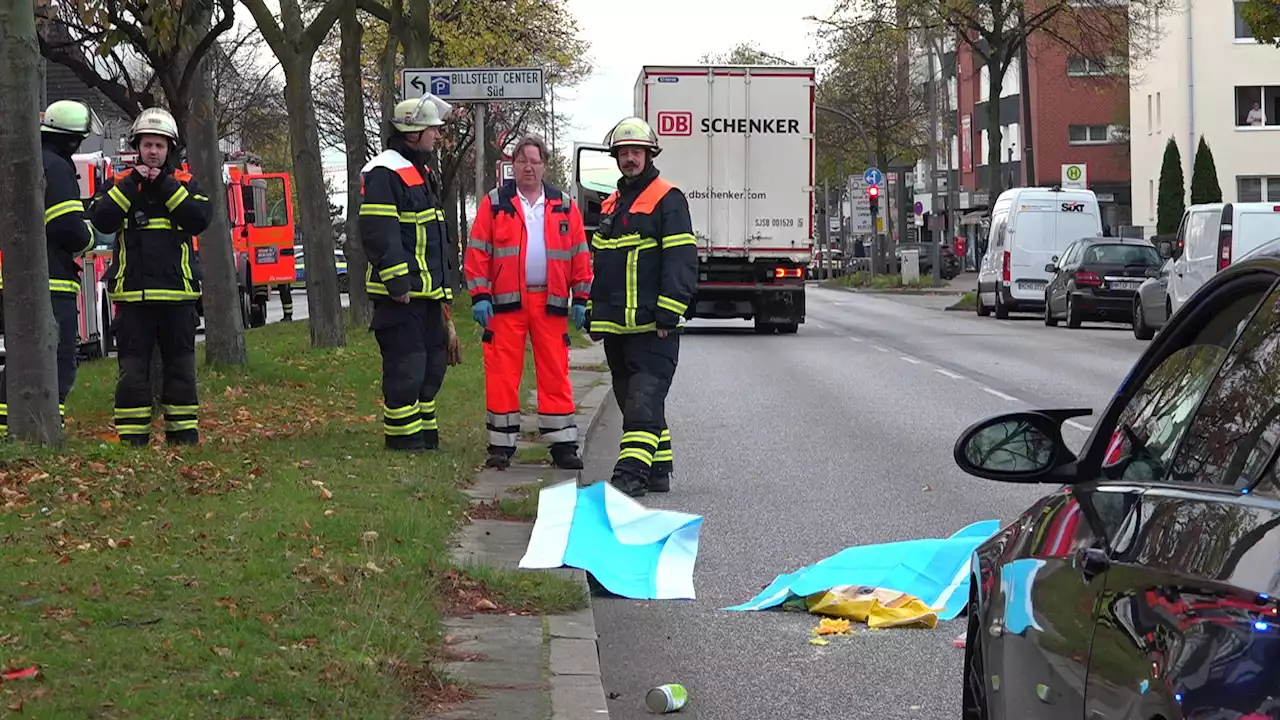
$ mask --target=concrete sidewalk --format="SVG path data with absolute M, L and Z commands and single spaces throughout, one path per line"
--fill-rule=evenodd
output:
M 448 647 L 452 657 L 466 658 L 443 667 L 450 676 L 470 684 L 478 697 L 460 708 L 434 717 L 450 720 L 564 720 L 607 719 L 609 714 L 601 681 L 596 630 L 590 605 L 585 609 L 564 615 L 533 617 L 477 613 L 469 617 L 446 617 L 443 630 L 454 640 Z M 531 522 L 474 519 L 459 530 L 451 556 L 461 565 L 480 563 L 514 569 L 525 552 L 533 526 Z M 602 343 L 571 350 L 571 370 L 583 458 L 587 441 L 605 406 L 613 402 Z M 464 491 L 476 502 L 490 502 L 508 495 L 511 488 L 540 482 L 546 485 L 577 478 L 578 472 L 518 462 L 505 471 L 482 470 L 473 485 Z M 590 602 L 585 573 L 576 569 L 554 570 L 580 583 Z M 522 430 L 536 430 L 536 420 L 526 409 Z M 536 402 L 530 397 L 525 407 Z

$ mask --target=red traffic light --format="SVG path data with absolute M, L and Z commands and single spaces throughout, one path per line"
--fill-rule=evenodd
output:
M 874 185 L 870 185 L 867 190 L 868 197 L 871 199 L 876 199 L 879 197 L 880 191 L 879 187 Z

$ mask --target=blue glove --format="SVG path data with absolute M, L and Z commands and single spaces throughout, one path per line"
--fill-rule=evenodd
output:
M 493 315 L 492 303 L 487 300 L 482 300 L 473 304 L 472 313 L 473 318 L 478 324 L 487 329 L 488 324 Z
M 586 313 L 586 305 L 575 304 L 571 306 L 570 315 L 572 321 L 575 329 L 581 329 L 585 323 Z

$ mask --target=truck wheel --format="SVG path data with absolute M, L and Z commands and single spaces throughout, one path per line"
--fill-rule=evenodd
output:
M 799 323 L 793 323 L 782 324 L 778 328 L 778 332 L 781 334 L 794 334 L 798 332 L 799 327 Z
M 246 293 L 241 291 L 239 295 L 239 301 L 243 329 L 249 329 L 251 325 L 250 305 L 248 297 Z

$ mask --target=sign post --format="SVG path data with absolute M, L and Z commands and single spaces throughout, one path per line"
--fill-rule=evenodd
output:
M 474 114 L 476 203 L 484 195 L 485 157 L 484 146 L 486 113 L 488 102 L 540 102 L 544 99 L 545 77 L 543 68 L 406 68 L 401 71 L 401 93 L 403 99 L 417 98 L 429 93 L 447 102 L 470 104 Z

